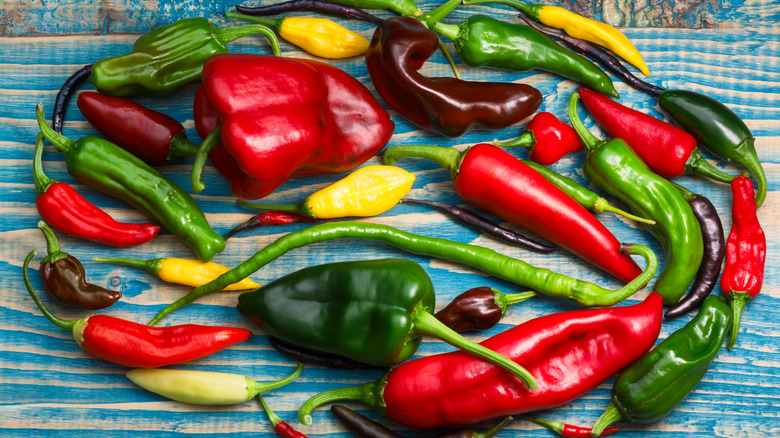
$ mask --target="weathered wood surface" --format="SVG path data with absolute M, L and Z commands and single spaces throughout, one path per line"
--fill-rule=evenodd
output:
M 0 289 L 0 433 L 4 436 L 275 436 L 256 401 L 230 407 L 199 407 L 172 402 L 135 387 L 123 374 L 127 369 L 93 358 L 80 350 L 69 334 L 51 325 L 37 310 L 22 285 L 21 264 L 31 249 L 45 250 L 44 238 L 35 226 L 38 220 L 31 170 L 35 134 L 34 105 L 42 101 L 49 116 L 56 93 L 63 80 L 81 65 L 129 50 L 136 35 L 89 36 L 5 38 L 0 40 Z M 768 175 L 770 192 L 758 215 L 767 233 L 768 249 L 765 284 L 760 297 L 748 305 L 736 348 L 721 351 L 701 384 L 665 420 L 649 425 L 620 424 L 626 437 L 780 437 L 780 353 L 777 340 L 780 335 L 780 294 L 777 220 L 779 208 L 777 178 L 780 171 L 780 31 L 745 21 L 728 24 L 724 18 L 720 24 L 733 29 L 690 30 L 649 28 L 624 29 L 649 64 L 652 83 L 704 92 L 724 102 L 744 119 L 757 138 L 756 145 Z M 151 242 L 136 248 L 117 250 L 58 234 L 63 248 L 84 262 L 90 281 L 121 290 L 125 297 L 104 313 L 144 322 L 189 289 L 161 282 L 143 272 L 91 262 L 91 256 L 192 257 L 167 231 Z M 511 293 L 522 289 L 460 265 L 408 254 L 383 244 L 359 241 L 335 241 L 294 250 L 251 276 L 261 284 L 309 265 L 342 260 L 402 257 L 420 262 L 437 287 L 439 309 L 464 289 L 486 285 Z M 178 366 L 184 368 L 239 373 L 261 381 L 279 378 L 290 372 L 295 364 L 269 347 L 265 334 L 235 312 L 236 293 L 215 294 L 169 317 L 163 324 L 193 323 L 234 325 L 251 329 L 256 336 L 208 358 Z M 446 216 L 416 206 L 402 205 L 366 222 L 384 223 L 408 231 L 482 245 L 540 266 L 610 287 L 617 283 L 569 254 L 539 255 L 505 245 L 450 221 Z M 372 381 L 380 371 L 339 371 L 309 366 L 295 383 L 268 393 L 266 399 L 282 418 L 312 437 L 332 437 L 348 435 L 325 408 L 314 412 L 314 424 L 308 428 L 297 424 L 296 410 L 308 397 L 323 390 Z M 546 95 L 542 109 L 566 119 L 565 105 L 576 84 L 542 72 L 517 73 L 461 67 L 465 79 L 520 81 L 536 86 Z M 208 165 L 204 174 L 207 189 L 195 197 L 217 231 L 223 234 L 253 214 L 237 205 L 222 177 Z M 49 177 L 73 184 L 82 194 L 121 220 L 141 221 L 143 217 L 125 204 L 78 183 L 67 173 L 62 154 L 47 144 L 43 162 Z M 411 195 L 460 205 L 446 172 L 428 161 L 406 159 L 397 163 L 418 176 Z M 523 124 L 497 132 L 476 132 L 451 141 L 421 132 L 392 113 L 397 129 L 390 145 L 420 143 L 464 148 L 477 142 L 517 136 Z M 581 425 L 591 425 L 608 404 L 612 379 L 579 399 L 538 415 Z M 215 260 L 231 267 L 287 232 L 305 225 L 273 227 L 236 236 Z M 132 2 L 149 13 L 112 21 L 110 29 L 120 31 L 126 18 L 140 25 L 161 19 L 223 10 L 221 2 L 188 2 L 162 7 L 153 2 Z M 565 300 L 542 297 L 518 305 L 494 330 L 470 336 L 477 341 L 533 317 L 578 308 Z M 192 124 L 191 101 L 196 85 L 190 85 L 167 99 L 140 98 L 140 102 L 183 121 L 191 138 L 198 140 Z M 270 203 L 294 203 L 341 177 L 336 175 L 294 179 L 266 199 Z M 686 176 L 679 182 L 713 200 L 728 231 L 731 225 L 729 187 Z M 661 245 L 634 223 L 601 213 L 599 217 L 621 241 L 646 243 L 661 255 Z M 654 100 L 616 81 L 623 103 L 662 117 Z M 73 138 L 95 133 L 72 104 L 64 133 Z M 551 436 L 550 432 L 523 421 L 515 421 L 498 437 Z M 72 2 L 59 2 L 31 12 L 32 23 L 51 23 Z M 587 184 L 581 172 L 582 153 L 564 158 L 554 169 Z M 188 172 L 193 160 L 161 167 L 161 171 L 189 190 Z M 269 53 L 265 40 L 251 36 L 230 45 L 233 52 Z M 333 62 L 372 88 L 361 58 Z M 86 15 L 68 28 L 49 27 L 47 33 L 93 33 Z M 449 75 L 444 59 L 439 55 L 424 67 L 427 75 Z M 448 345 L 426 338 L 418 356 L 452 350 Z M 358 404 L 347 405 L 408 435 L 415 435 Z M 733 10 L 773 10 L 770 3 L 730 3 Z M 687 316 L 663 323 L 662 339 L 691 319 Z M 78 318 L 86 314 L 51 303 L 52 310 L 64 318 Z M 345 24 L 370 38 L 372 31 L 369 25 L 354 22 Z M 307 56 L 284 42 L 284 56 Z M 511 19 L 497 7 L 477 9 Z M 648 288 L 625 302 L 632 304 L 648 295 Z M 736 172 L 739 168 L 712 160 L 725 171 Z M 452 20 L 463 19 L 469 12 L 459 7 Z M 40 290 L 35 261 L 31 279 Z M 132 10 L 123 3 L 114 3 L 117 10 Z M 513 149 L 512 154 L 525 158 L 526 152 Z

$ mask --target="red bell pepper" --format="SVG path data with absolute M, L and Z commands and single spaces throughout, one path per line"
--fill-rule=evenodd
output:
M 564 155 L 582 150 L 583 146 L 575 130 L 549 112 L 540 112 L 528 123 L 522 135 L 514 140 L 502 142 L 494 139 L 493 144 L 497 146 L 506 147 L 522 146 L 528 149 L 530 159 L 538 164 L 547 165 L 553 164 L 560 160 Z
M 266 196 L 290 178 L 299 176 L 340 173 L 354 169 L 381 150 L 393 134 L 394 125 L 387 113 L 364 85 L 342 70 L 319 61 L 250 54 L 224 54 L 212 56 L 204 65 L 201 84 L 195 96 L 194 113 L 195 127 L 203 138 L 220 126 L 220 145 L 209 154 L 212 163 L 231 183 L 231 190 L 235 196 L 245 199 L 257 199 Z

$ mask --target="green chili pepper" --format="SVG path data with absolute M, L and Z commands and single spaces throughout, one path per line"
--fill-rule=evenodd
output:
M 720 296 L 709 296 L 704 302 L 697 316 L 682 328 L 673 333 L 648 354 L 628 367 L 618 376 L 612 390 L 612 401 L 592 429 L 591 435 L 596 436 L 610 424 L 623 418 L 629 421 L 644 424 L 654 423 L 668 415 L 701 380 L 719 351 L 731 326 L 732 312 L 724 297 Z
M 626 142 L 621 139 L 601 141 L 592 134 L 579 119 L 576 107 L 579 94 L 573 93 L 569 102 L 570 121 L 588 150 L 583 167 L 585 176 L 597 186 L 624 202 L 640 216 L 655 220 L 655 225 L 646 225 L 662 244 L 667 256 L 666 263 L 654 287 L 667 304 L 676 304 L 685 293 L 696 275 L 703 256 L 703 239 L 700 227 L 692 209 L 680 192 L 672 183 L 656 174 L 646 165 Z
M 378 9 L 394 11 L 400 15 L 409 16 L 418 16 L 422 14 L 422 12 L 413 0 L 329 0 L 330 2 L 347 6 L 350 6 L 362 9 Z
M 766 196 L 767 188 L 767 182 L 764 170 L 758 158 L 754 144 L 755 139 L 746 124 L 730 109 L 720 102 L 706 95 L 686 90 L 665 90 L 658 96 L 660 107 L 665 111 L 687 131 L 694 136 L 699 144 L 717 156 L 727 161 L 742 164 L 752 173 L 756 180 L 758 189 L 756 197 L 756 205 L 761 206 Z
M 418 235 L 393 228 L 385 225 L 355 222 L 341 222 L 320 224 L 284 235 L 233 269 L 207 284 L 194 289 L 185 296 L 163 309 L 149 324 L 154 325 L 172 312 L 224 287 L 250 275 L 269 263 L 293 249 L 314 243 L 346 238 L 358 238 L 381 241 L 413 253 L 431 256 L 465 264 L 492 275 L 547 295 L 564 297 L 585 306 L 611 306 L 625 299 L 644 286 L 654 276 L 658 261 L 653 252 L 645 246 L 636 244 L 621 244 L 621 253 L 642 256 L 646 261 L 645 271 L 620 289 L 610 290 L 545 269 L 535 267 L 521 260 L 504 255 L 487 248 L 444 239 Z
M 44 136 L 65 154 L 68 171 L 76 179 L 88 185 L 125 201 L 142 212 L 148 217 L 170 230 L 179 240 L 195 252 L 199 260 L 207 262 L 225 248 L 225 241 L 209 224 L 204 214 L 190 195 L 182 188 L 134 155 L 118 146 L 102 138 L 91 136 L 84 137 L 77 141 L 72 140 L 55 132 L 44 120 L 43 107 L 39 102 L 36 112 L 39 127 Z
M 431 314 L 435 308 L 435 292 L 430 278 L 419 264 L 405 259 L 387 259 L 333 263 L 306 268 L 280 278 L 254 291 L 241 293 L 237 308 L 242 314 L 271 335 L 304 348 L 343 356 L 374 366 L 387 367 L 405 361 L 417 351 L 425 334 L 434 336 L 458 348 L 502 367 L 521 378 L 529 389 L 536 389 L 536 381 L 530 373 L 511 360 L 464 338 L 442 323 Z
M 278 42 L 272 30 L 264 25 L 252 25 L 222 29 L 217 29 L 213 23 L 202 17 L 194 17 L 181 20 L 154 30 L 138 38 L 134 44 L 131 53 L 101 60 L 93 64 L 89 80 L 101 93 L 117 96 L 128 96 L 142 94 L 152 94 L 159 95 L 169 93 L 200 78 L 204 62 L 214 54 L 227 53 L 227 43 L 247 35 L 261 33 L 271 40 L 275 53 L 278 52 Z

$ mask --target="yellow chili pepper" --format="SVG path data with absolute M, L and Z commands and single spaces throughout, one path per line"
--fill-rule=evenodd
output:
M 343 27 L 334 21 L 322 18 L 298 17 L 288 17 L 277 19 L 271 19 L 232 13 L 227 13 L 227 17 L 238 18 L 263 24 L 276 29 L 283 39 L 318 57 L 333 59 L 345 58 L 363 55 L 368 49 L 369 41 L 361 35 Z
M 145 260 L 126 258 L 110 258 L 94 257 L 94 261 L 101 262 L 113 263 L 142 268 L 166 282 L 175 283 L 195 287 L 208 283 L 231 269 L 213 262 L 204 263 L 198 260 L 175 258 L 160 258 Z M 230 285 L 222 290 L 233 291 L 257 289 L 262 286 L 247 277 L 239 282 Z
M 362 217 L 378 215 L 388 210 L 398 203 L 410 190 L 415 179 L 414 175 L 398 167 L 381 165 L 370 165 L 358 169 L 343 179 L 311 195 L 299 204 L 295 205 L 259 205 L 240 200 L 241 204 L 250 208 L 265 210 L 292 211 L 311 218 L 320 219 L 329 219 L 354 216 Z

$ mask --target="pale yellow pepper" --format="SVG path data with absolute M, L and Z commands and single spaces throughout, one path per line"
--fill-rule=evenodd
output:
M 242 200 L 241 204 L 251 208 L 265 210 L 292 211 L 308 217 L 319 219 L 329 219 L 347 217 L 361 217 L 374 216 L 385 212 L 398 203 L 410 190 L 415 179 L 414 175 L 399 167 L 382 165 L 369 165 L 358 169 L 343 179 L 311 195 L 298 205 L 262 205 L 250 203 Z

